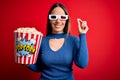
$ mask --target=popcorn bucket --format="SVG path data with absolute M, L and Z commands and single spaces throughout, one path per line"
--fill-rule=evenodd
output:
M 43 36 L 42 33 L 38 32 L 35 32 L 35 29 L 32 31 L 33 28 L 29 28 L 29 31 L 27 27 L 27 29 L 23 28 L 21 29 L 17 29 L 19 30 L 14 31 L 14 36 L 15 44 L 14 42 L 15 46 L 15 62 L 19 64 L 34 64 L 36 62 L 38 55 L 40 47 L 41 41 Z

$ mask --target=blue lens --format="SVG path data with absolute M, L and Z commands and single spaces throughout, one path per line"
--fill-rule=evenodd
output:
M 51 17 L 52 19 L 56 19 L 56 16 L 52 15 Z

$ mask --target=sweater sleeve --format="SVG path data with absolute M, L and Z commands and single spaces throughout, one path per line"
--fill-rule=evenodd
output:
M 41 67 L 39 59 L 39 55 L 38 58 L 35 64 L 30 64 L 28 67 L 29 69 L 35 72 L 41 72 Z
M 85 68 L 88 64 L 88 51 L 86 39 L 86 34 L 81 34 L 79 35 L 80 39 L 76 38 L 75 37 L 74 51 L 74 61 L 77 66 L 81 68 Z

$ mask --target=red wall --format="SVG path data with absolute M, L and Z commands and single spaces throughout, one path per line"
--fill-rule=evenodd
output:
M 119 11 L 120 4 L 119 0 L 42 0 L 44 1 L 36 0 L 0 0 L 0 34 L 1 38 L 0 45 L 0 65 L 1 63 L 0 70 L 0 80 L 5 80 L 9 79 L 14 80 L 38 80 L 39 76 L 39 73 L 36 73 L 29 70 L 25 67 L 21 65 L 16 64 L 14 61 L 14 43 L 13 30 L 21 26 L 27 26 L 31 27 L 34 26 L 40 31 L 44 34 L 45 34 L 46 26 L 47 14 L 51 5 L 56 2 L 61 2 L 66 6 L 69 11 L 71 19 L 71 31 L 72 35 L 78 36 L 77 29 L 77 22 L 76 18 L 78 17 L 84 20 L 88 21 L 89 30 L 87 34 L 87 40 L 89 52 L 89 64 L 87 68 L 83 69 L 78 68 L 74 64 L 73 69 L 74 67 L 74 72 L 75 80 L 116 80 L 120 79 L 119 73 L 120 71 L 120 63 L 119 65 L 120 57 L 120 46 L 119 48 L 120 42 L 120 35 L 119 37 L 120 31 L 120 9 Z

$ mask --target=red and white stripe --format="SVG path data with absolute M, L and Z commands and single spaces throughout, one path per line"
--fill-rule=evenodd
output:
M 15 62 L 21 64 L 34 64 L 36 62 L 38 55 L 41 42 L 42 38 L 42 35 L 38 34 L 33 34 L 23 33 L 15 32 L 14 37 L 15 35 L 15 58 Z M 35 53 L 34 53 L 29 56 L 17 56 L 16 54 L 18 54 L 16 50 L 16 41 L 18 37 L 21 37 L 21 39 L 25 38 L 26 40 L 27 41 L 34 38 L 36 40 L 36 44 L 34 46 L 36 50 Z

